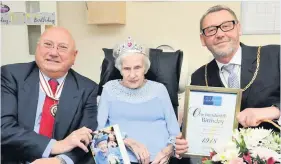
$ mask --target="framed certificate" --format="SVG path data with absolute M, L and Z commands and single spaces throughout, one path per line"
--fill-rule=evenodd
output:
M 240 110 L 242 91 L 241 89 L 223 88 L 214 87 L 192 86 L 187 86 L 186 91 L 184 111 L 183 122 L 183 135 L 188 142 L 189 147 L 188 152 L 183 155 L 184 156 L 206 157 L 210 155 L 210 152 L 213 147 L 218 144 L 225 144 L 230 141 L 233 133 L 233 129 L 238 128 L 238 123 L 236 119 L 236 115 Z

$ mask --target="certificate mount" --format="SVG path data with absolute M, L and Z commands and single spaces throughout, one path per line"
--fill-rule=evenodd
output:
M 212 147 L 219 144 L 225 144 L 231 139 L 234 129 L 238 128 L 238 123 L 236 119 L 236 116 L 240 111 L 242 93 L 242 89 L 224 88 L 215 87 L 193 86 L 187 86 L 186 91 L 184 112 L 183 123 L 183 134 L 184 138 L 188 140 L 189 145 L 188 152 L 182 156 L 208 157 Z

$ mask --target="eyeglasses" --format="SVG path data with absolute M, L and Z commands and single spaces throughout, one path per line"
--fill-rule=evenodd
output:
M 60 52 L 68 52 L 69 49 L 67 44 L 61 43 L 57 45 L 57 51 Z M 42 46 L 48 49 L 51 49 L 55 47 L 55 44 L 51 41 L 43 41 Z
M 237 24 L 237 21 L 233 20 L 232 21 L 228 21 L 224 22 L 221 24 L 217 26 L 210 26 L 203 29 L 202 28 L 202 33 L 206 36 L 208 37 L 211 36 L 215 35 L 217 32 L 219 27 L 223 32 L 226 32 L 234 29 L 235 24 Z

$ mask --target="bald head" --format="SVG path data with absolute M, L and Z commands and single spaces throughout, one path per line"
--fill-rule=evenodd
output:
M 62 37 L 64 42 L 69 44 L 72 45 L 74 50 L 76 50 L 76 45 L 74 40 L 70 32 L 66 29 L 62 27 L 52 27 L 47 29 L 43 32 L 43 33 L 39 39 L 39 43 L 42 39 L 44 39 L 48 38 L 47 39 L 51 37 L 53 38 L 54 35 L 61 36 L 61 39 Z
M 42 72 L 46 75 L 51 78 L 59 78 L 65 75 L 74 64 L 77 53 L 75 42 L 72 36 L 68 30 L 64 28 L 60 27 L 54 27 L 47 29 L 41 36 L 37 45 L 35 59 L 38 66 Z

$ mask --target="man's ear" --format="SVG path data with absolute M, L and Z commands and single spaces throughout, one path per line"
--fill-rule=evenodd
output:
M 78 55 L 78 50 L 75 50 L 74 55 L 73 53 L 74 57 L 73 64 L 74 65 L 76 59 L 77 53 Z
M 74 55 L 76 57 L 78 53 L 78 50 L 75 50 Z
M 203 34 L 200 34 L 200 38 L 202 46 L 206 46 L 205 42 L 205 38 L 204 38 Z
M 242 35 L 241 26 L 240 22 L 239 21 L 236 26 L 237 26 L 237 29 L 239 33 L 239 37 L 240 36 Z

